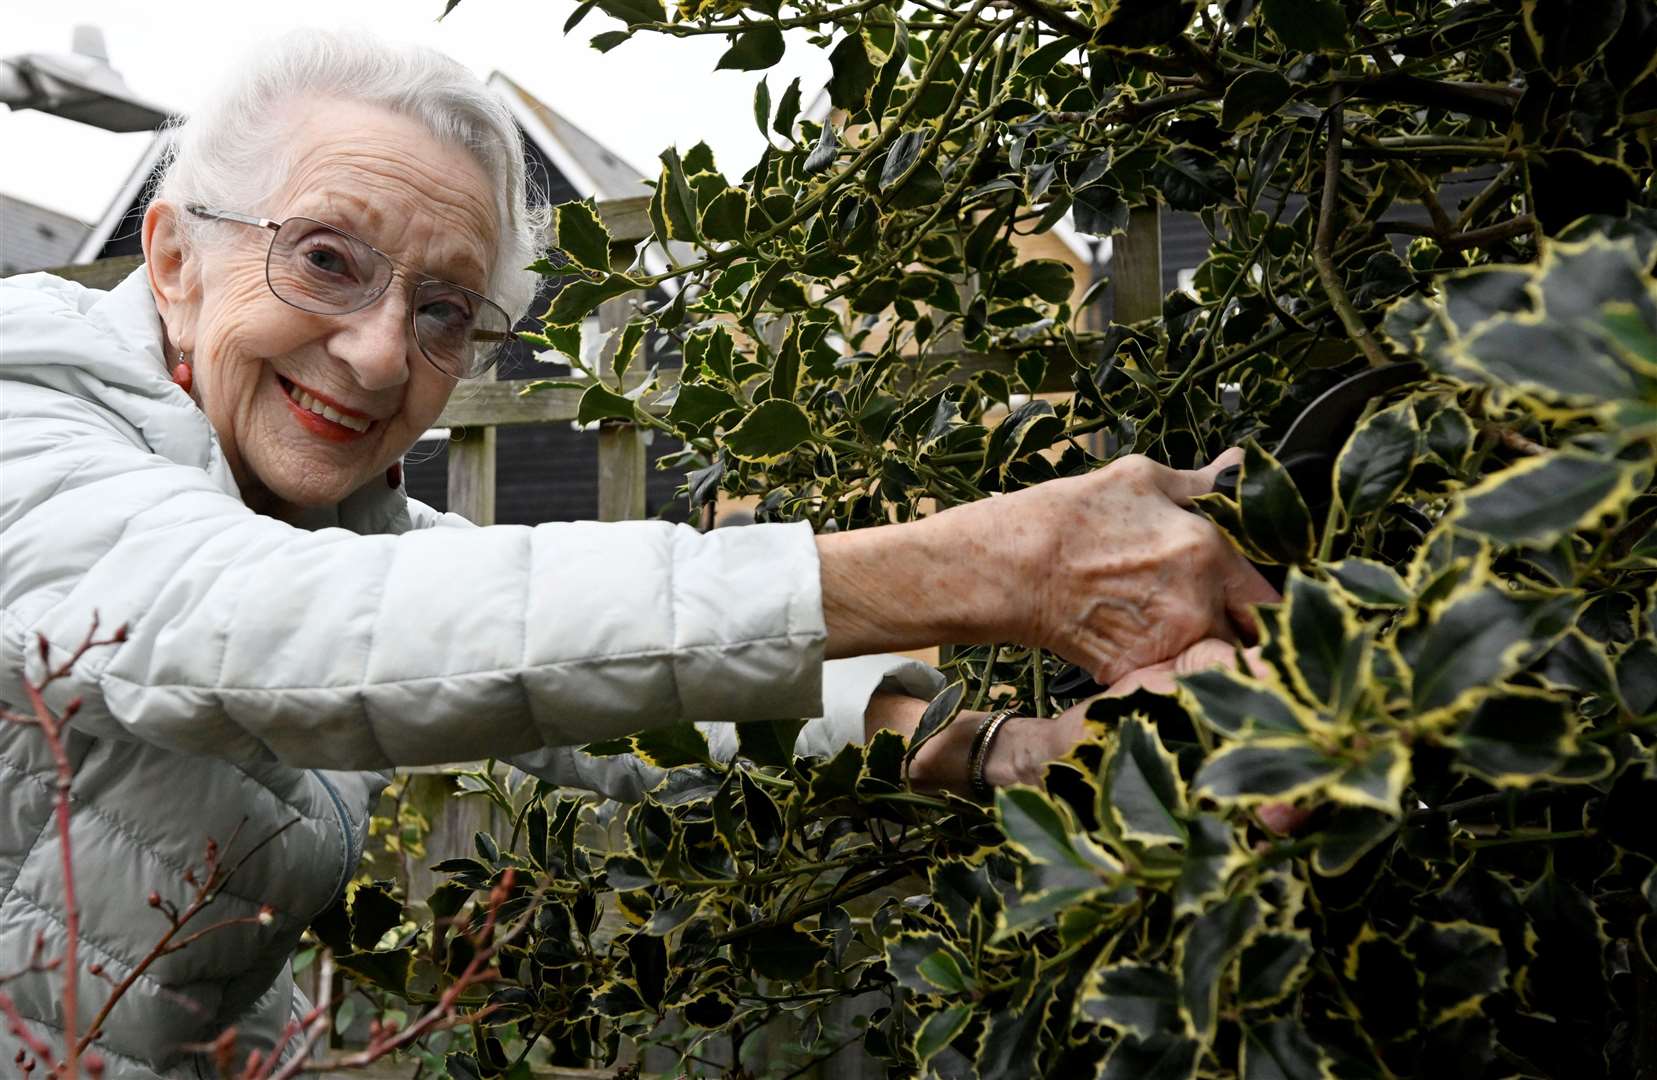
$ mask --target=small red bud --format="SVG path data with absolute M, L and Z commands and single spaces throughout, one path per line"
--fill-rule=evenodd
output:
M 128 626 L 124 624 L 117 628 L 113 635 L 112 640 L 117 643 L 121 643 L 126 641 L 128 636 Z
M 105 1073 L 105 1062 L 101 1055 L 91 1051 L 80 1060 L 90 1077 L 97 1080 Z
M 21 1065 L 24 1061 L 26 1057 L 26 1053 L 23 1049 L 19 1049 L 14 1056 L 14 1063 Z
M 258 921 L 261 926 L 271 926 L 274 922 L 274 908 L 269 905 L 262 905 L 258 914 Z
M 88 972 L 94 976 L 98 976 L 102 975 L 105 969 L 101 963 L 94 962 L 88 966 Z
M 193 886 L 197 885 L 197 880 L 195 874 L 194 867 L 186 870 L 184 876 L 184 880 L 189 884 Z
M 152 890 L 147 897 L 147 902 L 150 907 L 155 908 L 159 908 L 161 904 L 161 898 L 157 892 Z

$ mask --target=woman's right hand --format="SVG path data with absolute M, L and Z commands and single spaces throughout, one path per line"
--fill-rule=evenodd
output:
M 932 520 L 987 538 L 1001 549 L 989 562 L 1006 568 L 998 587 L 1010 604 L 1007 638 L 1049 649 L 1083 667 L 1101 684 L 1113 684 L 1130 673 L 1169 659 L 1208 637 L 1230 642 L 1254 636 L 1253 604 L 1278 600 L 1277 593 L 1209 521 L 1188 509 L 1193 498 L 1211 491 L 1218 473 L 1241 459 L 1241 450 L 1229 450 L 1200 471 L 1174 470 L 1141 456 L 1124 457 L 1088 475 L 1057 480 L 941 513 Z
M 913 523 L 818 536 L 828 658 L 921 648 L 942 643 L 1018 642 L 1047 649 L 1082 667 L 1102 684 L 1171 658 L 1205 637 L 1233 641 L 1253 635 L 1252 605 L 1277 599 L 1275 591 L 1210 522 L 1187 509 L 1193 498 L 1210 491 L 1219 472 L 1239 460 L 1242 452 L 1232 449 L 1200 471 L 1173 470 L 1140 456 L 1125 457 L 1087 475 L 1053 480 L 1016 492 L 961 505 Z

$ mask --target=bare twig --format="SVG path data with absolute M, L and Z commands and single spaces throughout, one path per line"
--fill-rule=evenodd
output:
M 1341 143 L 1344 119 L 1342 106 L 1337 102 L 1330 109 L 1328 116 L 1327 147 L 1323 190 L 1320 201 L 1319 217 L 1314 248 L 1314 262 L 1331 304 L 1339 316 L 1350 338 L 1358 344 L 1371 366 L 1385 366 L 1389 361 L 1358 314 L 1340 279 L 1332 254 L 1335 209 L 1339 201 L 1339 186 L 1341 174 Z

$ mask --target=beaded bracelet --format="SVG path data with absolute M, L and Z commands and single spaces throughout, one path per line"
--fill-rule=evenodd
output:
M 979 724 L 969 752 L 968 767 L 969 790 L 972 796 L 979 801 L 986 802 L 992 798 L 993 790 L 985 779 L 985 767 L 991 747 L 1002 725 L 1017 711 L 1013 708 L 1004 708 L 985 717 Z

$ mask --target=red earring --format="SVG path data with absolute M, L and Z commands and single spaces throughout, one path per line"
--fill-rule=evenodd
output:
M 403 474 L 401 463 L 399 462 L 390 466 L 385 473 L 385 478 L 390 488 L 395 489 L 399 488 L 402 484 Z
M 179 359 L 172 374 L 172 379 L 183 391 L 187 395 L 191 394 L 193 383 L 193 374 L 190 366 L 184 359 L 184 354 L 181 349 Z

